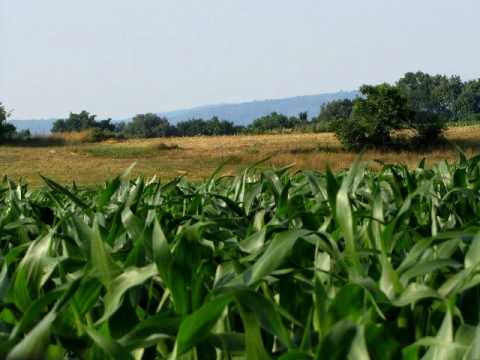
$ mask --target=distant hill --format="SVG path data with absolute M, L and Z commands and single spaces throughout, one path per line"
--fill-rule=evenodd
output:
M 318 115 L 321 106 L 326 103 L 335 100 L 348 98 L 352 99 L 358 95 L 358 91 L 340 91 L 342 92 L 328 93 L 316 95 L 293 97 L 288 98 L 247 102 L 235 104 L 226 104 L 210 105 L 175 111 L 159 113 L 159 114 L 168 118 L 173 124 L 194 118 L 201 118 L 208 119 L 214 116 L 231 121 L 238 125 L 248 125 L 254 120 L 262 116 L 275 112 L 281 113 L 290 116 L 298 115 L 301 112 L 308 112 L 309 118 Z M 50 132 L 54 119 L 48 119 L 44 120 L 11 120 L 10 122 L 16 126 L 18 130 L 28 129 L 34 134 L 45 134 Z M 124 119 L 127 121 L 131 119 Z
M 175 123 L 193 118 L 202 118 L 207 119 L 216 116 L 222 119 L 233 121 L 236 125 L 248 125 L 254 120 L 262 116 L 275 112 L 281 113 L 290 116 L 298 115 L 301 112 L 308 112 L 309 117 L 317 116 L 322 105 L 331 101 L 335 100 L 348 98 L 352 99 L 358 95 L 357 91 L 328 93 L 317 95 L 293 97 L 281 99 L 268 100 L 247 102 L 235 104 L 224 104 L 198 107 L 189 109 L 162 113 L 159 114 L 165 116 L 173 123 Z

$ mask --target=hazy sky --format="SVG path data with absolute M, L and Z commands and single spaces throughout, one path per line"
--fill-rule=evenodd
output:
M 60 117 L 84 109 L 99 115 L 120 118 L 141 112 L 162 111 L 207 104 L 283 97 L 354 89 L 362 84 L 396 80 L 403 72 L 420 70 L 433 73 L 458 74 L 467 79 L 480 77 L 480 20 L 480 0 L 134 0 L 0 0 L 0 101 L 14 111 L 14 118 Z

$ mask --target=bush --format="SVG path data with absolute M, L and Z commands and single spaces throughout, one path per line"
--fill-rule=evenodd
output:
M 98 142 L 117 137 L 116 136 L 116 135 L 113 131 L 109 130 L 106 130 L 98 128 L 92 128 L 91 130 L 90 128 L 90 133 L 89 142 Z
M 293 116 L 291 117 L 274 112 L 269 115 L 264 116 L 254 120 L 248 127 L 248 130 L 253 133 L 266 133 L 282 131 L 286 129 L 291 129 L 305 127 L 308 123 L 308 114 L 304 112 L 300 113 L 298 117 Z
M 463 126 L 480 125 L 480 113 L 476 114 L 470 114 L 465 116 L 458 120 L 448 122 L 446 126 L 452 126 L 456 127 Z
M 26 129 L 20 131 L 16 131 L 14 135 L 13 134 L 13 139 L 17 140 L 26 141 L 30 139 L 31 139 L 31 134 L 30 130 Z
M 209 120 L 197 119 L 192 119 L 180 122 L 175 127 L 173 132 L 175 136 L 198 136 L 200 135 L 205 136 L 234 135 L 242 130 L 232 122 L 224 120 L 221 120 L 217 117 L 213 117 Z
M 341 100 L 335 100 L 321 106 L 320 112 L 318 117 L 314 118 L 312 122 L 312 131 L 317 133 L 326 132 L 336 131 L 337 127 L 343 127 L 342 122 L 347 122 L 351 115 L 353 108 L 354 101 L 347 99 L 343 99 Z M 345 132 L 348 132 L 348 128 L 343 130 L 339 130 L 346 136 Z
M 336 135 L 338 139 L 346 149 L 360 149 L 368 146 L 369 142 L 368 133 L 367 129 L 364 127 L 362 123 L 351 117 L 347 119 L 340 119 L 336 121 L 332 122 L 332 126 Z
M 8 123 L 4 122 L 6 123 L 0 124 L 0 140 L 10 140 L 14 138 L 15 138 L 16 133 L 16 129 L 14 125 L 9 123 Z
M 416 112 L 413 118 L 411 126 L 417 133 L 417 137 L 424 143 L 428 145 L 433 143 L 437 141 L 441 136 L 446 127 L 446 123 L 445 118 L 437 114 L 426 112 Z

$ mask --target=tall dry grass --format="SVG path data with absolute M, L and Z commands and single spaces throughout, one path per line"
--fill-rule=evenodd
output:
M 53 139 L 59 139 L 63 140 L 67 144 L 78 144 L 95 142 L 97 141 L 95 132 L 96 133 L 95 129 L 88 129 L 82 131 L 76 132 L 72 132 L 54 133 L 50 135 Z
M 46 135 L 36 135 L 28 139 L 18 141 L 18 145 L 26 146 L 39 147 L 59 146 L 70 145 L 76 145 L 88 143 L 98 142 L 99 140 L 98 132 L 94 129 L 90 129 L 77 132 L 70 132 L 54 133 Z

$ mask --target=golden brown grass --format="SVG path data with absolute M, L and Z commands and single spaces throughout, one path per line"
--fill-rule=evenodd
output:
M 55 133 L 47 135 L 36 135 L 29 139 L 25 140 L 18 141 L 13 145 L 23 146 L 21 145 L 30 146 L 43 147 L 53 146 L 72 145 L 88 143 L 96 142 L 98 140 L 98 136 L 95 132 L 95 129 L 88 129 L 78 132 L 69 132 Z
M 94 129 L 88 129 L 82 131 L 76 132 L 72 132 L 54 133 L 48 136 L 54 139 L 58 139 L 62 140 L 67 144 L 79 144 L 93 142 L 94 140 Z
M 332 133 L 323 134 L 290 134 L 179 138 L 119 141 L 111 140 L 96 144 L 67 145 L 59 147 L 34 147 L 0 146 L 0 175 L 6 174 L 16 179 L 23 178 L 36 186 L 42 183 L 39 173 L 62 183 L 69 183 L 74 180 L 79 184 L 96 184 L 121 172 L 134 162 L 137 162 L 134 174 L 155 175 L 163 179 L 169 179 L 183 174 L 192 180 L 198 180 L 208 177 L 215 168 L 225 162 L 224 174 L 232 174 L 257 161 L 269 157 L 268 165 L 281 166 L 294 163 L 296 169 L 310 169 L 323 170 L 328 163 L 335 170 L 348 168 L 358 154 L 353 152 L 345 152 Z M 376 151 L 366 151 L 362 157 L 366 160 L 381 160 L 387 163 L 401 163 L 414 167 L 422 158 L 426 158 L 429 165 L 443 159 L 451 160 L 457 157 L 453 146 L 446 146 L 427 152 L 404 151 L 400 152 Z M 467 154 L 472 155 L 480 150 L 480 127 L 476 126 L 449 129 L 446 134 L 447 139 L 465 149 Z

